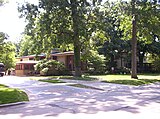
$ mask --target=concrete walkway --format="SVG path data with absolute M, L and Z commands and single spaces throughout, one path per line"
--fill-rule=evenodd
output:
M 0 119 L 33 119 L 37 118 L 46 119 L 52 119 L 56 118 L 61 119 L 80 119 L 84 118 L 101 119 L 105 118 L 114 119 L 120 118 L 127 119 L 160 119 L 160 83 L 153 84 L 144 86 L 138 86 L 138 87 L 113 84 L 104 83 L 96 81 L 86 81 L 64 80 L 68 83 L 58 84 L 54 84 L 41 82 L 30 80 L 26 77 L 9 77 L 0 77 L 0 84 L 4 84 L 8 85 L 12 87 L 19 88 L 26 91 L 28 94 L 31 102 L 25 103 L 27 104 L 5 107 L 0 107 Z M 88 88 L 88 89 L 69 86 L 69 84 L 82 84 L 88 86 L 95 88 Z

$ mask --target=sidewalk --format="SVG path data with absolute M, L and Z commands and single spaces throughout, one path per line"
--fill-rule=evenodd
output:
M 63 84 L 54 84 L 29 80 L 25 80 L 25 77 L 20 78 L 15 77 L 9 81 L 0 80 L 0 82 L 11 86 L 12 87 L 17 87 L 24 90 L 28 93 L 30 98 L 30 102 L 26 103 L 26 104 L 0 108 L 0 119 L 30 119 L 39 118 L 44 119 L 42 118 L 48 119 L 52 118 L 52 119 L 56 118 L 61 119 L 79 119 L 86 118 L 99 119 L 106 118 L 115 119 L 119 118 L 128 119 L 160 119 L 160 83 L 149 85 L 136 87 L 132 86 L 128 86 L 116 84 L 111 84 L 94 81 L 86 81 L 64 80 L 69 83 Z M 98 88 L 103 90 L 90 89 L 80 88 L 67 85 L 69 84 L 81 84 L 92 87 Z

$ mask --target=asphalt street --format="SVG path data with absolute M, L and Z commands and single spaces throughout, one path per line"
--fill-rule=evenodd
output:
M 160 119 L 160 83 L 153 84 L 141 86 L 130 86 L 122 85 L 118 84 L 104 83 L 97 81 L 85 81 L 67 80 L 63 79 L 68 83 L 54 84 L 42 82 L 33 80 L 29 80 L 29 77 L 3 76 L 5 77 L 0 77 L 0 84 L 4 84 L 14 88 L 19 88 L 23 90 L 28 94 L 30 101 L 23 104 L 16 105 L 3 107 L 0 107 L 0 119 L 30 119 L 34 118 L 48 119 L 52 118 L 61 119 L 81 119 L 83 118 L 102 119 L 106 118 L 113 119 L 121 118 L 126 119 Z M 71 84 L 75 84 L 84 85 L 89 88 L 83 88 L 71 86 Z

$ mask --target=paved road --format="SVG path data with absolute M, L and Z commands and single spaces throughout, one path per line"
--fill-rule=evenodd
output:
M 106 118 L 115 119 L 119 118 L 128 119 L 160 119 L 160 83 L 149 85 L 136 87 L 132 86 L 127 86 L 115 84 L 110 84 L 94 81 L 84 81 L 64 80 L 68 82 L 64 84 L 53 84 L 41 82 L 30 80 L 28 80 L 28 77 L 23 77 L 8 76 L 4 77 L 0 77 L 0 83 L 5 84 L 12 87 L 19 88 L 26 91 L 30 98 L 30 102 L 26 103 L 27 104 L 5 107 L 0 107 L 0 119 L 30 119 L 34 118 L 48 119 L 52 118 L 52 119 L 56 118 L 61 119 L 80 119 L 84 118 L 101 119 Z M 79 88 L 68 85 L 71 84 L 82 84 L 91 87 L 87 89 L 83 88 Z

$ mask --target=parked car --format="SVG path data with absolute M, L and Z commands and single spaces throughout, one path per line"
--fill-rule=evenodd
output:
M 0 76 L 4 76 L 5 74 L 5 67 L 3 63 L 0 63 Z

